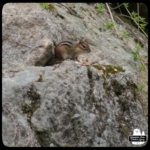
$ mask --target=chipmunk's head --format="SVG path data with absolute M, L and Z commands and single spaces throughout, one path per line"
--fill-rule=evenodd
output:
M 91 50 L 89 45 L 86 40 L 87 39 L 83 39 L 79 40 L 79 41 L 78 45 L 83 53 L 87 53 L 91 52 Z

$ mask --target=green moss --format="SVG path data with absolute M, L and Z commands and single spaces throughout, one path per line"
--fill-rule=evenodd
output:
M 71 129 L 69 128 L 70 129 L 66 129 L 63 134 L 63 138 L 66 138 L 72 136 L 70 135 L 71 133 Z
M 129 136 L 129 128 L 126 124 L 126 126 L 121 123 L 119 125 L 119 129 L 121 133 L 123 139 L 124 136 L 124 138 Z
M 33 114 L 40 106 L 40 96 L 37 92 L 35 88 L 34 88 L 32 84 L 31 86 L 28 91 L 27 91 L 25 95 L 23 95 L 23 98 L 27 98 L 31 100 L 31 102 L 27 104 L 28 103 L 23 103 L 22 106 L 22 110 L 24 114 L 27 114 L 27 121 L 30 122 L 31 120 L 31 118 Z
M 46 131 L 37 131 L 36 134 L 38 138 L 39 142 L 42 147 L 46 147 L 49 146 L 49 135 L 48 137 L 49 133 Z
M 103 68 L 104 70 L 103 65 L 94 65 L 92 66 L 99 70 L 103 70 Z
M 22 106 L 22 110 L 24 114 L 27 114 L 27 121 L 30 122 L 31 122 L 31 118 L 34 112 L 35 110 L 36 112 L 36 108 L 37 109 L 41 106 L 39 105 L 34 105 L 34 106 L 31 104 L 24 103 Z
M 54 4 L 50 3 L 40 3 L 41 7 L 42 7 L 47 10 L 54 11 L 56 11 L 56 8 Z
M 119 122 L 124 121 L 124 117 L 121 115 L 117 115 L 116 118 L 117 121 Z
M 102 76 L 104 79 L 104 83 L 103 85 L 105 89 L 108 96 L 111 96 L 109 91 L 111 90 L 111 86 L 112 86 L 114 91 L 116 95 L 117 96 L 121 95 L 124 89 L 123 88 L 121 84 L 116 80 L 111 81 L 111 83 L 107 82 L 107 81 L 106 79 L 110 77 L 111 74 L 116 74 L 120 72 L 125 72 L 125 70 L 120 66 L 106 65 L 100 64 L 102 65 L 93 65 L 93 67 L 99 70 L 102 70 L 103 72 Z
M 130 108 L 129 103 L 126 99 L 120 98 L 119 98 L 118 102 L 120 105 L 121 109 L 123 112 L 128 111 L 129 111 L 129 106 Z
M 103 108 L 97 103 L 96 102 L 95 107 L 99 112 L 99 115 L 101 119 L 105 119 L 107 115 L 105 110 L 103 110 Z
M 71 147 L 71 145 L 70 144 L 66 144 L 66 147 Z
M 123 93 L 124 89 L 122 85 L 116 80 L 112 80 L 111 83 L 111 84 L 116 95 L 117 96 L 121 95 Z
M 116 74 L 120 72 L 125 72 L 125 70 L 120 66 L 105 65 L 104 65 L 100 64 L 102 65 L 94 65 L 92 66 L 99 70 L 102 70 L 103 72 L 102 78 L 103 77 L 105 79 L 108 77 L 110 77 L 110 74 Z
M 27 90 L 27 97 L 33 101 L 39 100 L 40 98 L 40 96 L 37 92 L 33 90 L 29 90 L 28 92 Z
M 42 82 L 43 80 L 43 76 L 41 75 L 39 75 L 39 80 L 38 78 L 37 82 Z
M 127 81 L 126 83 L 132 94 L 133 94 L 134 100 L 139 99 L 140 96 L 138 94 L 138 88 L 136 84 L 131 81 Z
M 87 74 L 89 79 L 92 79 L 92 70 L 91 72 L 89 65 L 87 68 Z
M 22 105 L 22 109 L 23 113 L 27 113 L 31 111 L 31 106 L 25 103 Z

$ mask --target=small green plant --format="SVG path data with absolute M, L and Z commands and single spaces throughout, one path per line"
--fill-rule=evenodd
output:
M 145 30 L 146 24 L 140 24 L 141 28 L 144 30 Z
M 146 24 L 144 21 L 145 21 L 145 18 L 144 18 L 140 16 L 139 17 L 137 13 L 133 11 L 131 14 L 132 15 L 132 19 L 135 23 L 136 21 L 142 29 L 145 30 Z
M 140 67 L 141 71 L 142 70 L 145 68 L 143 64 L 141 64 Z
M 138 42 L 136 45 L 136 50 L 134 52 L 132 49 L 131 53 L 133 54 L 133 60 L 136 61 L 138 60 L 138 56 L 141 49 L 141 46 Z
M 127 32 L 123 30 L 122 33 L 121 37 L 124 39 L 126 39 L 128 37 L 128 33 Z
M 55 8 L 54 4 L 50 3 L 40 3 L 41 7 L 43 7 L 43 8 L 48 10 L 55 11 L 56 10 L 56 6 Z
M 99 3 L 98 6 L 98 8 L 96 9 L 99 14 L 102 14 L 104 12 L 105 8 L 105 4 L 101 3 Z
M 48 9 L 48 3 L 40 3 L 41 7 L 45 8 L 43 9 Z
M 126 7 L 127 8 L 129 4 L 130 3 L 123 3 L 124 7 Z
M 139 85 L 139 89 L 142 91 L 144 89 L 145 85 Z
M 105 23 L 104 27 L 105 29 L 109 29 L 114 27 L 114 23 L 112 22 L 107 22 L 109 23 Z

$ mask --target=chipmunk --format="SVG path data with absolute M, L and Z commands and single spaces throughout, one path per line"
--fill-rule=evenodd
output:
M 75 43 L 70 41 L 63 41 L 58 44 L 55 48 L 55 58 L 64 60 L 70 58 L 75 59 L 73 60 L 77 59 L 78 56 L 83 53 L 87 53 L 91 52 L 91 51 L 90 47 L 85 39 L 83 39 L 79 40 L 79 41 Z

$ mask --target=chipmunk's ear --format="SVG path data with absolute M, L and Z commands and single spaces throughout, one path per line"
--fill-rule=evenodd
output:
M 87 42 L 87 41 L 84 37 L 83 42 Z
M 82 43 L 83 41 L 83 39 L 81 39 L 80 38 L 79 43 Z
M 79 44 L 81 42 L 86 42 L 88 41 L 84 38 L 83 38 L 79 40 Z

